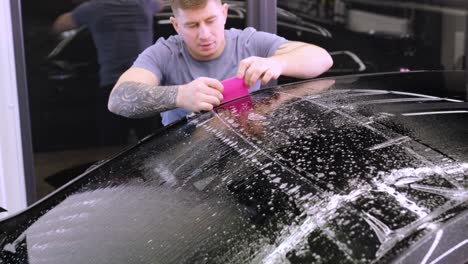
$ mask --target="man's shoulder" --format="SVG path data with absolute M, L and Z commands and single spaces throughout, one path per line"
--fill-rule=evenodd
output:
M 232 28 L 225 30 L 225 34 L 230 37 L 234 38 L 239 37 L 247 37 L 257 32 L 256 29 L 255 29 L 251 27 L 248 27 L 244 29 Z
M 102 5 L 102 1 L 98 0 L 88 0 L 90 1 L 85 1 L 80 3 L 76 8 L 76 9 L 81 8 L 91 8 L 100 7 Z
M 152 46 L 152 48 L 159 51 L 160 52 L 168 52 L 171 54 L 177 54 L 181 52 L 182 52 L 183 46 L 183 41 L 181 37 L 177 35 L 173 35 L 166 38 L 162 37 L 158 38 L 156 42 Z
M 81 26 L 89 23 L 95 15 L 94 16 L 95 13 L 100 11 L 101 9 L 98 1 L 93 0 L 91 1 L 87 1 L 80 4 L 71 11 L 71 15 L 74 21 L 77 25 L 77 26 Z
M 97 13 L 101 13 L 107 11 L 106 4 L 109 0 L 88 0 L 90 1 L 85 1 L 83 2 L 73 9 L 72 13 L 92 13 L 96 14 Z

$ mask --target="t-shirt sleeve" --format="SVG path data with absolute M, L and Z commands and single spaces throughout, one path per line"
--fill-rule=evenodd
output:
M 71 13 L 73 19 L 75 23 L 79 26 L 87 25 L 89 24 L 91 19 L 95 17 L 96 17 L 96 12 L 98 12 L 98 7 L 95 1 L 89 1 L 91 2 L 86 2 L 80 5 L 74 9 Z
M 246 43 L 251 48 L 255 51 L 255 55 L 261 57 L 269 57 L 273 55 L 280 46 L 288 41 L 288 40 L 275 34 L 270 33 L 266 32 L 258 31 L 252 28 L 248 28 L 244 30 L 245 37 L 247 38 Z
M 137 67 L 146 69 L 153 73 L 158 79 L 162 83 L 164 83 L 163 73 L 165 69 L 164 62 L 170 61 L 170 55 L 171 53 L 169 48 L 164 44 L 165 40 L 161 37 L 155 44 L 145 49 L 137 58 L 133 63 L 133 67 Z

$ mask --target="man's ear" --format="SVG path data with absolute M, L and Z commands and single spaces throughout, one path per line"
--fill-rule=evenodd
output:
M 176 18 L 172 16 L 170 17 L 170 21 L 173 26 L 173 27 L 178 34 L 179 32 L 179 25 Z
M 226 3 L 225 2 L 222 6 L 222 11 L 225 19 L 225 23 L 226 22 L 228 14 L 229 5 Z

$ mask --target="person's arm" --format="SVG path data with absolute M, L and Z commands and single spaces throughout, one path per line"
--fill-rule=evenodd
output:
M 112 112 L 119 115 L 130 118 L 141 118 L 151 116 L 178 107 L 182 107 L 190 111 L 212 110 L 214 106 L 219 105 L 223 98 L 221 93 L 223 89 L 222 85 L 219 81 L 214 79 L 201 77 L 185 85 L 165 86 L 160 86 L 158 78 L 150 71 L 142 68 L 132 67 L 125 72 L 119 79 L 112 91 L 109 98 L 108 109 Z
M 278 48 L 272 57 L 267 58 L 255 57 L 255 56 L 247 58 L 241 61 L 238 70 L 237 77 L 244 78 L 247 85 L 252 86 L 257 80 L 261 79 L 263 85 L 274 79 L 278 79 L 280 75 L 304 79 L 316 77 L 328 70 L 333 64 L 333 60 L 327 51 L 320 47 L 314 45 L 301 42 L 289 41 Z
M 52 29 L 54 32 L 55 33 L 60 33 L 69 30 L 74 29 L 78 27 L 72 16 L 71 12 L 67 12 L 59 16 L 54 22 Z

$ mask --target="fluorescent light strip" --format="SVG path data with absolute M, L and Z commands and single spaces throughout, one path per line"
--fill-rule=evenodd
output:
M 415 116 L 428 115 L 432 115 L 449 114 L 459 114 L 468 113 L 468 110 L 461 110 L 459 111 L 445 111 L 431 112 L 427 112 L 411 113 L 407 113 L 401 115 L 403 116 Z
M 436 99 L 430 98 L 399 98 L 395 99 L 391 99 L 373 100 L 355 103 L 360 105 L 379 104 L 399 103 L 410 102 L 414 102 L 433 101 L 439 101 L 444 99 L 440 99 L 434 98 Z

